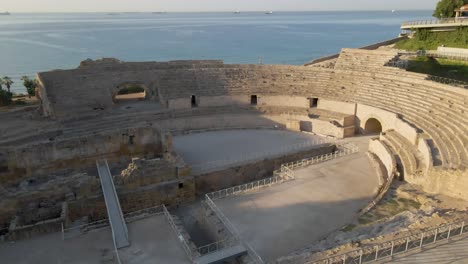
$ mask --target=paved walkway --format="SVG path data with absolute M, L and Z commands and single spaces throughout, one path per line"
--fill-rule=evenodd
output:
M 108 215 L 113 233 L 115 243 L 117 248 L 129 246 L 128 235 L 127 227 L 126 226 L 115 189 L 111 174 L 108 167 L 107 160 L 97 161 L 97 166 L 103 192 L 106 204 Z
M 468 238 L 465 239 L 458 241 L 453 242 L 419 252 L 415 252 L 410 255 L 400 257 L 396 257 L 391 261 L 385 263 L 411 264 L 468 264 Z

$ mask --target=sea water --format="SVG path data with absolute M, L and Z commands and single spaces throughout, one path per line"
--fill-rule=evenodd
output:
M 429 19 L 432 11 L 398 11 L 393 13 L 388 11 L 349 12 L 276 12 L 270 15 L 259 12 L 227 13 L 166 13 L 162 14 L 144 13 L 66 13 L 14 14 L 7 16 L 0 16 L 0 76 L 9 76 L 15 81 L 14 92 L 24 92 L 19 79 L 23 75 L 33 76 L 37 72 L 55 69 L 65 69 L 78 67 L 80 61 L 90 58 L 113 57 L 125 61 L 155 61 L 205 59 L 219 59 L 229 63 L 253 63 L 301 65 L 315 58 L 330 54 L 338 53 L 342 47 L 358 47 L 396 37 L 400 32 L 400 24 L 406 20 Z

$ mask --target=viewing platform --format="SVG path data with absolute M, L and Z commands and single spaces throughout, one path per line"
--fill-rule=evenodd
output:
M 404 22 L 401 26 L 402 30 L 425 29 L 431 29 L 441 31 L 450 30 L 454 30 L 459 27 L 468 26 L 468 18 L 450 18 L 442 19 L 424 20 L 412 21 Z

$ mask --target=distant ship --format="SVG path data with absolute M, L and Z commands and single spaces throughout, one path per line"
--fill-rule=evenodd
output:
M 273 14 L 273 12 L 272 11 L 268 11 L 264 13 L 268 15 Z
M 397 11 L 394 9 L 390 12 L 395 13 Z
M 157 12 L 152 12 L 152 14 L 165 14 L 168 12 L 162 11 L 155 11 Z
M 4 13 L 0 13 L 0 15 L 12 15 L 8 12 L 2 12 Z
M 121 15 L 118 13 L 107 13 L 107 15 L 115 16 L 116 15 Z
M 238 14 L 242 13 L 238 10 L 233 12 L 235 13 L 233 14 Z

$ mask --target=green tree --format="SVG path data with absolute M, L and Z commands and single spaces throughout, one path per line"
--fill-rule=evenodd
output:
M 12 100 L 12 93 L 7 91 L 3 89 L 1 89 L 0 92 L 0 106 L 5 106 L 11 104 Z
M 36 82 L 35 80 L 31 79 L 27 76 L 23 76 L 21 79 L 23 82 L 24 87 L 28 90 L 27 91 L 29 98 L 31 98 L 31 96 L 35 96 Z
M 435 10 L 433 14 L 434 17 L 439 18 L 450 18 L 455 16 L 455 9 L 461 8 L 464 4 L 468 4 L 468 0 L 440 0 L 437 5 Z
M 14 83 L 8 76 L 4 76 L 6 77 L 3 77 L 2 82 L 7 88 L 8 92 L 10 92 L 11 85 Z

